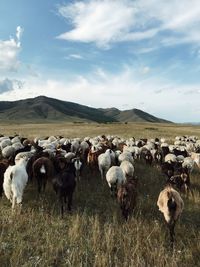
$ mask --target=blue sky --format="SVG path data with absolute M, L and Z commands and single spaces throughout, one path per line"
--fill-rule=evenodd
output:
M 116 107 L 120 109 L 126 109 L 139 108 L 156 116 L 177 122 L 200 122 L 200 4 L 199 0 L 170 0 L 87 0 L 83 1 L 35 0 L 0 0 L 0 100 L 16 100 L 43 95 L 94 107 Z

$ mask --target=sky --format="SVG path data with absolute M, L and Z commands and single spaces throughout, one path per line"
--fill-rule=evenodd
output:
M 104 108 L 115 107 L 121 110 L 137 108 L 158 117 L 176 122 L 200 122 L 200 0 L 194 0 L 102 0 L 16 0 L 0 0 L 0 101 L 13 101 L 42 95 L 98 108 Z

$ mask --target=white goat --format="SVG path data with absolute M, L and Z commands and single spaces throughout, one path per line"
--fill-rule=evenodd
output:
M 13 146 L 9 145 L 5 147 L 2 149 L 2 155 L 4 158 L 8 158 L 13 156 L 15 152 L 15 150 Z
M 164 160 L 165 162 L 169 162 L 172 163 L 173 161 L 173 163 L 177 162 L 177 159 L 175 155 L 170 153 L 166 155 Z
M 124 160 L 126 161 L 122 161 L 122 163 L 120 165 L 121 168 L 126 178 L 126 179 L 131 178 L 133 178 L 134 174 L 134 167 L 131 162 Z
M 15 206 L 16 202 L 21 208 L 23 192 L 28 180 L 28 175 L 26 171 L 27 158 L 22 158 L 13 166 L 9 166 L 5 172 L 4 175 L 4 181 L 3 186 L 4 192 L 7 198 L 11 201 L 12 205 L 12 210 L 14 211 Z
M 194 167 L 194 161 L 191 157 L 187 157 L 185 158 L 184 159 L 184 160 L 182 164 L 182 167 L 187 169 L 189 173 L 191 173 Z
M 104 176 L 107 172 L 109 169 L 111 165 L 111 150 L 109 149 L 107 149 L 105 153 L 100 154 L 98 157 L 98 161 L 99 171 L 100 171 L 102 180 L 103 180 Z
M 191 157 L 197 165 L 199 169 L 200 167 L 200 153 L 191 152 Z
M 121 153 L 118 158 L 119 163 L 121 163 L 121 162 L 126 160 L 132 163 L 133 164 L 134 164 L 134 160 L 131 153 L 127 151 L 122 153 Z
M 121 167 L 117 166 L 113 166 L 107 171 L 106 175 L 106 179 L 109 186 L 112 194 L 116 194 L 118 186 L 124 183 L 125 183 L 126 179 L 126 178 L 123 172 Z

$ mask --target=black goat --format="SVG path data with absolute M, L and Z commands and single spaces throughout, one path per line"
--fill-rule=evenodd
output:
M 71 211 L 72 201 L 74 191 L 76 186 L 75 175 L 76 170 L 73 163 L 65 163 L 65 159 L 61 159 L 60 162 L 60 171 L 52 180 L 53 188 L 58 196 L 60 202 L 61 208 L 61 216 L 63 219 L 64 209 L 64 203 L 65 205 L 67 203 L 67 205 L 68 211 Z M 67 198 L 68 200 L 68 204 L 67 202 Z

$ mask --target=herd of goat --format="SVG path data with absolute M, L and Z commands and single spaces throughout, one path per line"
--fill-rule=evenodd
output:
M 159 166 L 162 172 L 166 177 L 166 187 L 160 192 L 157 203 L 159 209 L 163 214 L 168 227 L 172 246 L 174 241 L 174 227 L 183 210 L 184 204 L 180 194 L 193 195 L 190 182 L 190 175 L 193 170 L 195 163 L 200 168 L 200 140 L 195 136 L 177 136 L 172 144 L 168 144 L 164 138 L 144 139 L 136 139 L 133 137 L 126 140 L 116 136 L 103 136 L 68 139 L 61 136 L 52 136 L 44 138 L 36 138 L 32 140 L 18 136 L 11 137 L 5 136 L 0 136 L 0 148 L 1 152 L 0 169 L 0 196 L 4 193 L 7 198 L 12 202 L 12 210 L 21 209 L 22 199 L 24 190 L 28 181 L 36 180 L 37 186 L 38 194 L 44 193 L 47 181 L 51 182 L 60 202 L 61 216 L 63 217 L 66 202 L 69 211 L 71 210 L 73 194 L 77 183 L 81 178 L 83 168 L 87 168 L 87 172 L 93 173 L 99 170 L 102 179 L 106 179 L 112 196 L 116 197 L 121 209 L 123 217 L 127 220 L 136 205 L 137 197 L 137 188 L 138 180 L 135 176 L 134 161 L 140 160 L 150 165 L 154 163 Z

